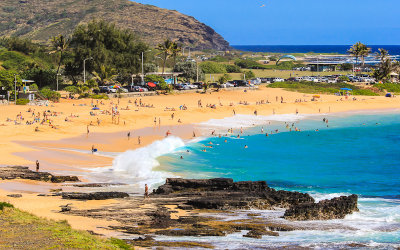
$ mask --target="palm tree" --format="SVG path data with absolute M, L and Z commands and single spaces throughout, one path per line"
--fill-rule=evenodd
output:
M 114 68 L 108 66 L 102 65 L 100 67 L 100 71 L 98 72 L 92 72 L 95 77 L 102 85 L 106 84 L 110 82 L 117 76 L 116 71 Z
M 63 35 L 58 35 L 60 36 L 56 36 L 52 37 L 51 42 L 54 49 L 54 50 L 49 53 L 51 54 L 59 52 L 60 53 L 60 57 L 57 70 L 57 76 L 59 73 L 60 69 L 63 59 L 64 53 L 67 49 L 69 44 L 69 40 L 64 37 Z
M 173 64 L 174 64 L 173 68 L 175 67 L 176 63 L 176 58 L 182 50 L 182 46 L 179 44 L 175 42 L 173 42 L 171 50 L 172 56 L 174 61 Z
M 365 62 L 365 57 L 367 57 L 371 52 L 371 48 L 370 48 L 365 45 L 361 43 L 360 42 L 360 46 L 359 50 L 362 63 L 362 68 L 364 68 Z
M 348 53 L 352 56 L 356 58 L 356 64 L 358 64 L 358 58 L 361 56 L 363 45 L 361 42 L 357 42 L 356 44 L 352 45 L 350 49 L 349 48 Z
M 165 67 L 167 59 L 173 54 L 174 47 L 176 43 L 172 42 L 172 41 L 168 39 L 163 42 L 164 43 L 158 44 L 157 50 L 161 51 L 156 55 L 162 55 L 163 57 L 163 69 L 162 73 L 164 74 L 165 70 Z
M 374 71 L 374 77 L 378 80 L 384 81 L 389 79 L 390 77 L 390 75 L 393 69 L 393 64 L 389 55 L 388 51 L 383 49 L 379 49 L 379 51 L 376 55 L 376 58 L 380 60 L 379 67 L 378 69 Z

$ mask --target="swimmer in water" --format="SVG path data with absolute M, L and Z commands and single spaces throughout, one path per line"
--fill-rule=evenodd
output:
M 243 147 L 246 149 L 249 147 L 246 145 Z
M 270 136 L 268 135 L 270 134 L 266 133 L 266 137 Z
M 261 133 L 265 132 L 264 131 L 263 126 L 261 129 Z
M 227 143 L 227 139 L 225 139 L 224 142 Z
M 206 149 L 202 149 L 203 152 L 207 152 Z
M 240 135 L 237 135 L 237 138 L 240 138 Z
M 183 156 L 180 156 L 180 159 L 183 159 Z

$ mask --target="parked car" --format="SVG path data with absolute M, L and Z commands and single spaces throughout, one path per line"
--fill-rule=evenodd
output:
M 202 89 L 204 84 L 203 82 L 196 82 L 192 84 L 198 88 L 198 89 Z
M 271 79 L 272 81 L 270 82 L 284 82 L 285 80 L 281 78 L 276 77 Z
M 220 86 L 223 88 L 231 88 L 235 86 L 231 83 L 229 82 L 228 82 L 225 83 Z
M 110 91 L 108 87 L 109 86 L 99 86 L 99 93 L 108 93 L 106 94 L 110 93 Z

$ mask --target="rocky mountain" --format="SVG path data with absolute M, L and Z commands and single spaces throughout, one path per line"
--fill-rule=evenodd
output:
M 217 33 L 210 27 L 200 22 L 194 18 L 180 13 L 176 11 L 159 8 L 155 6 L 142 4 L 125 0 L 0 0 L 0 36 L 16 36 L 28 38 L 38 42 L 47 42 L 50 37 L 61 34 L 66 35 L 71 34 L 75 27 L 79 24 L 88 22 L 93 19 L 103 19 L 110 22 L 114 22 L 118 27 L 131 29 L 135 32 L 145 41 L 153 45 L 157 44 L 168 38 L 179 42 L 185 45 L 200 49 L 213 49 L 224 50 L 229 48 L 229 44 L 222 36 Z

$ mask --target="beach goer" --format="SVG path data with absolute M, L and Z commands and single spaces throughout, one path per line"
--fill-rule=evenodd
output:
M 180 156 L 180 159 L 183 159 L 183 156 Z
M 249 147 L 246 145 L 243 147 L 246 149 Z
M 169 137 L 167 136 L 171 135 L 171 133 L 169 129 L 166 133 L 166 137 Z
M 92 155 L 95 151 L 94 145 L 93 144 L 91 149 Z
M 236 112 L 233 108 L 233 114 L 236 115 Z
M 38 160 L 36 160 L 36 172 L 39 172 L 40 164 Z
M 129 131 L 127 134 L 128 141 L 130 139 L 130 135 L 131 135 Z
M 138 136 L 138 145 L 142 144 L 141 143 L 141 138 L 142 137 Z
M 196 135 L 194 131 L 193 132 L 193 137 L 196 137 Z
M 255 109 L 254 114 L 256 117 L 258 113 L 257 114 L 257 110 L 256 111 Z
M 148 191 L 148 186 L 146 183 L 145 186 L 144 199 L 150 198 L 149 197 L 149 191 L 148 193 L 149 189 Z
M 87 125 L 87 135 L 88 135 L 90 131 L 89 130 L 89 125 Z

